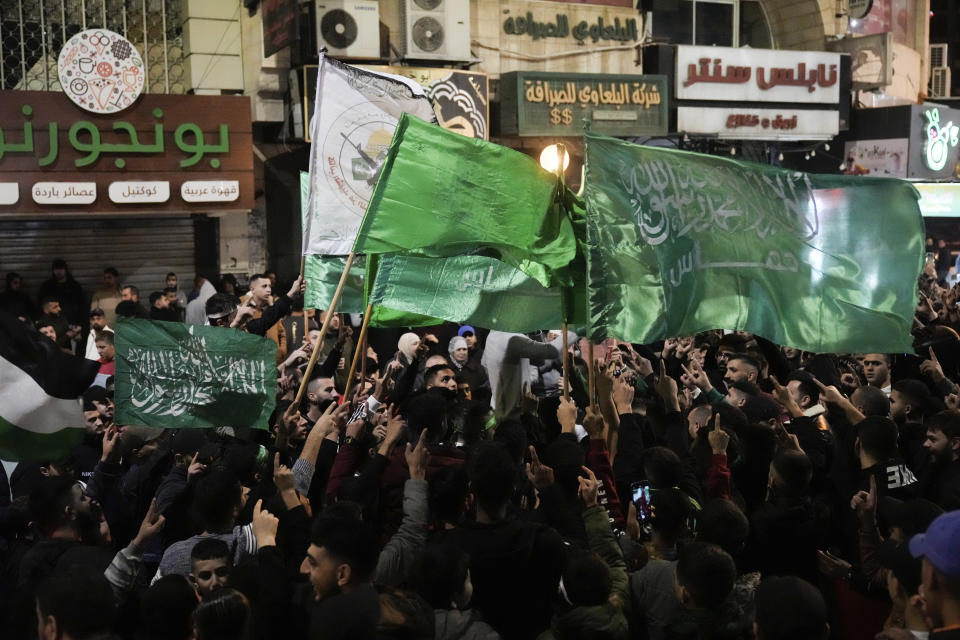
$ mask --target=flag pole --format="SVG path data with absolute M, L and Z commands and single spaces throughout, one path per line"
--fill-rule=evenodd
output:
M 570 401 L 570 384 L 568 360 L 568 324 L 565 319 L 562 325 L 562 342 L 563 346 L 562 363 L 563 389 L 563 397 L 565 401 Z M 559 185 L 562 191 L 565 185 L 564 176 L 564 157 L 567 155 L 564 143 L 556 143 L 557 164 L 555 172 L 557 176 Z
M 362 353 L 360 377 L 361 381 L 366 381 L 367 349 L 367 337 L 368 336 L 364 335 L 361 347 Z
M 348 276 L 351 267 L 355 257 L 355 253 L 351 251 L 348 257 L 342 274 L 334 294 L 324 321 L 322 325 L 316 347 L 312 350 L 311 357 L 309 361 L 295 399 L 294 403 L 299 405 L 317 360 L 319 352 L 340 298 Z
M 588 339 L 588 376 L 589 398 L 589 404 L 592 408 L 596 406 L 595 395 L 595 374 L 594 345 L 592 341 Z
M 350 366 L 344 393 L 344 397 L 349 401 L 353 378 L 358 360 L 361 356 L 361 350 L 365 351 L 363 344 L 365 343 L 368 326 L 372 310 L 372 305 L 368 304 L 365 311 L 360 333 Z M 365 364 L 365 355 L 363 361 Z
M 304 304 L 303 312 L 304 324 L 304 328 L 303 337 L 308 339 L 309 335 L 309 322 L 306 305 Z M 305 278 L 305 267 L 306 255 L 301 255 L 300 272 L 300 278 Z

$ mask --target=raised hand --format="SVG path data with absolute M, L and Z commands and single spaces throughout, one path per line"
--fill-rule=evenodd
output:
M 586 466 L 580 467 L 587 475 L 587 477 L 579 476 L 578 479 L 579 485 L 578 494 L 584 502 L 587 507 L 592 507 L 598 505 L 598 495 L 599 483 L 593 471 Z
M 846 400 L 846 399 L 835 386 L 826 386 L 816 378 L 812 378 L 821 391 L 821 400 L 828 403 L 843 404 Z
M 708 377 L 700 365 L 695 361 L 691 361 L 689 369 L 686 365 L 681 365 L 685 375 L 689 377 L 690 381 L 695 387 L 700 388 L 702 392 L 706 393 L 713 388 Z
M 295 491 L 295 478 L 291 469 L 280 463 L 280 454 L 275 452 L 274 461 L 274 465 L 273 478 L 275 486 L 280 493 L 287 491 Z
M 132 542 L 134 546 L 142 549 L 147 542 L 156 534 L 163 529 L 165 522 L 165 517 L 158 512 L 156 497 L 151 502 L 147 513 L 141 524 L 137 534 Z
M 554 483 L 554 472 L 552 468 L 544 464 L 542 464 L 537 454 L 535 447 L 531 445 L 529 449 L 531 456 L 531 462 L 526 464 L 526 472 L 528 478 L 535 488 L 539 490 L 548 487 Z
M 253 515 L 252 528 L 259 547 L 276 546 L 276 535 L 279 523 L 279 519 L 268 511 L 262 508 L 262 498 L 255 503 Z
M 926 375 L 935 383 L 942 381 L 945 377 L 944 373 L 933 348 L 929 346 L 929 359 L 922 361 L 918 369 L 925 375 Z
M 875 476 L 871 475 L 869 479 L 869 491 L 860 491 L 851 498 L 851 508 L 855 511 L 863 529 L 871 528 L 876 525 L 877 493 L 877 485 Z
M 586 414 L 584 418 L 583 425 L 590 438 L 602 438 L 605 425 L 603 418 L 600 413 L 598 408 L 591 405 L 586 408 Z
M 199 451 L 193 455 L 193 456 L 187 470 L 188 481 L 191 480 L 198 475 L 204 473 L 207 468 L 207 464 L 199 461 L 198 460 Z
M 111 424 L 103 433 L 103 438 L 101 462 L 117 462 L 120 456 L 119 451 L 116 446 L 119 441 L 119 429 L 115 424 Z
M 726 455 L 726 451 L 730 440 L 729 434 L 720 427 L 720 415 L 717 414 L 714 421 L 714 426 L 708 433 L 708 440 L 711 446 L 714 455 Z
M 557 411 L 557 418 L 562 428 L 562 433 L 573 433 L 575 429 L 577 413 L 577 407 L 575 403 L 572 399 L 568 399 L 561 396 L 559 405 Z
M 287 297 L 291 299 L 291 300 L 296 299 L 304 295 L 306 287 L 305 281 L 302 275 L 296 279 L 287 293 Z
M 406 444 L 405 457 L 411 478 L 416 479 L 425 480 L 430 457 L 430 453 L 426 446 L 426 438 L 427 430 L 423 429 L 415 446 L 410 443 Z

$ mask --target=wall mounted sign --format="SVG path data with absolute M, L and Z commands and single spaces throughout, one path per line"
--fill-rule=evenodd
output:
M 907 173 L 909 142 L 909 138 L 894 138 L 891 139 L 857 140 L 845 142 L 844 157 L 845 173 L 849 175 L 862 175 L 907 178 Z
M 940 111 L 937 107 L 924 110 L 924 116 L 926 120 L 924 131 L 924 164 L 933 171 L 941 171 L 946 167 L 950 154 L 950 150 L 958 145 L 960 133 L 960 128 L 951 121 L 942 123 L 940 116 Z
M 846 37 L 840 40 L 828 40 L 825 47 L 834 52 L 851 54 L 851 77 L 853 90 L 869 90 L 887 86 L 893 83 L 894 42 L 892 33 L 887 32 L 878 34 L 855 37 Z
M 469 137 L 489 139 L 489 96 L 488 77 L 485 73 L 437 68 L 426 68 L 377 65 L 357 65 L 363 68 L 410 78 L 424 87 L 433 104 L 440 126 Z M 309 123 L 313 115 L 316 90 L 317 65 L 307 65 L 290 73 L 298 73 L 297 83 L 291 80 L 291 91 L 301 92 L 300 96 L 293 96 L 301 105 L 302 120 L 294 123 L 294 135 L 310 142 L 309 127 L 304 131 L 303 122 Z
M 920 194 L 919 206 L 923 217 L 960 217 L 960 183 L 916 183 L 912 183 Z
M 162 203 L 168 201 L 170 194 L 169 181 L 117 181 L 110 184 L 108 190 L 109 197 L 112 202 L 122 204 L 135 204 Z
M 9 205 L 16 204 L 19 199 L 19 184 L 15 182 L 0 182 L 0 205 Z
M 833 138 L 839 131 L 839 116 L 837 110 L 775 109 L 758 109 L 750 107 L 719 108 L 707 107 L 688 107 L 682 106 L 677 108 L 677 128 L 679 132 L 691 134 L 712 134 L 722 138 L 766 140 L 812 140 Z
M 298 0 L 264 0 L 261 4 L 261 12 L 263 32 L 264 57 L 268 57 L 288 46 L 299 39 L 298 17 L 300 12 Z
M 93 113 L 106 114 L 118 112 L 130 106 L 142 94 L 145 78 L 144 63 L 135 47 L 123 36 L 107 29 L 89 29 L 75 35 L 62 47 L 58 60 L 58 75 L 65 94 L 78 106 Z
M 31 192 L 35 203 L 61 206 L 64 205 L 91 204 L 97 200 L 97 185 L 93 182 L 38 182 L 33 185 Z
M 188 202 L 231 202 L 237 200 L 239 196 L 239 183 L 235 181 L 188 181 L 181 184 L 181 197 Z
M 677 46 L 676 97 L 681 100 L 817 103 L 839 103 L 840 55 L 835 53 L 717 47 Z
M 601 42 L 635 42 L 639 40 L 639 32 L 636 18 L 628 18 L 621 21 L 618 16 L 611 22 L 601 16 L 592 21 L 582 20 L 571 25 L 569 16 L 558 13 L 552 21 L 536 21 L 532 12 L 527 12 L 526 15 L 508 17 L 503 23 L 503 32 L 508 35 L 528 35 L 534 40 L 549 38 L 565 39 L 572 36 L 578 43 L 592 42 L 594 44 Z
M 95 201 L 98 213 L 124 212 L 246 210 L 254 207 L 252 126 L 249 97 L 146 94 L 122 114 L 94 114 L 81 112 L 60 92 L 0 91 L 0 182 L 18 182 L 22 194 L 32 193 L 36 182 L 93 182 L 102 196 Z M 108 197 L 112 182 L 170 182 L 169 190 L 177 191 L 183 182 L 191 180 L 226 180 L 239 182 L 239 196 L 230 201 L 217 201 L 200 209 L 178 198 L 160 198 L 160 191 L 145 200 L 137 200 L 137 195 L 115 198 Z M 57 202 L 81 205 L 79 200 L 21 198 L 17 207 L 0 202 L 0 215 L 46 211 L 45 205 Z
M 667 81 L 664 75 L 620 75 L 531 72 L 511 72 L 502 75 L 500 85 L 501 109 L 501 135 L 540 136 L 582 136 L 585 119 L 591 122 L 591 131 L 614 136 L 664 135 L 668 127 L 667 96 Z

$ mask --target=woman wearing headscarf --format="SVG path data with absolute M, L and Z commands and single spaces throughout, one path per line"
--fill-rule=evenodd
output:
M 465 338 L 461 336 L 454 336 L 450 341 L 448 346 L 449 360 L 452 364 L 457 378 L 458 383 L 466 383 L 471 391 L 472 401 L 479 406 L 489 406 L 491 391 L 489 379 L 485 368 L 478 362 L 470 358 L 468 344 Z
M 387 368 L 393 368 L 391 375 L 396 382 L 387 402 L 397 404 L 405 398 L 414 388 L 417 377 L 425 361 L 425 355 L 426 349 L 421 346 L 421 339 L 417 334 L 410 332 L 401 335 L 398 341 L 398 350 L 392 360 L 387 364 Z

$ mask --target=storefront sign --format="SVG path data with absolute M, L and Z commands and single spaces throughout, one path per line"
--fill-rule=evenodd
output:
M 905 138 L 895 138 L 893 139 L 859 140 L 846 142 L 844 152 L 845 174 L 850 175 L 862 175 L 907 178 L 909 139 Z
M 501 134 L 528 136 L 582 136 L 585 119 L 591 122 L 591 131 L 617 136 L 664 135 L 667 129 L 666 76 L 614 75 L 532 72 L 512 72 L 501 75 Z
M 804 140 L 829 139 L 839 132 L 839 113 L 834 110 L 765 109 L 743 108 L 677 107 L 677 128 L 679 132 L 691 134 L 714 134 L 721 138 L 772 140 Z
M 825 47 L 831 51 L 850 54 L 851 58 L 851 77 L 853 90 L 869 90 L 887 86 L 893 84 L 894 58 L 894 42 L 892 33 L 886 32 L 872 35 L 853 37 L 846 37 L 840 40 L 828 40 Z
M 237 200 L 239 196 L 239 185 L 237 181 L 188 181 L 181 184 L 181 197 L 188 202 L 229 202 Z
M 19 199 L 19 184 L 14 182 L 0 182 L 0 205 L 9 205 L 16 204 Z
M 17 182 L 21 192 L 33 194 L 25 210 L 26 198 L 20 198 L 17 208 L 0 199 L 0 214 L 46 211 L 45 204 L 96 204 L 97 212 L 197 211 L 197 207 L 180 198 L 169 198 L 169 192 L 189 180 L 235 181 L 239 186 L 239 195 L 225 204 L 208 205 L 199 210 L 245 210 L 253 207 L 253 171 L 252 128 L 249 97 L 169 95 L 144 95 L 120 115 L 82 113 L 60 92 L 0 91 L 0 182 Z M 37 183 L 73 183 L 78 181 L 95 185 L 94 194 L 70 198 L 35 195 Z M 110 188 L 113 183 L 151 183 L 168 182 L 165 198 L 160 193 L 118 195 L 124 188 Z
M 38 182 L 33 185 L 32 196 L 35 203 L 59 206 L 64 205 L 91 204 L 95 202 L 97 197 L 97 185 L 93 182 Z
M 110 200 L 115 203 L 124 204 L 162 203 L 167 201 L 170 195 L 169 182 L 165 181 L 119 181 L 110 183 L 108 191 Z
M 425 68 L 376 65 L 358 65 L 371 70 L 398 75 L 414 80 L 425 88 L 436 112 L 439 124 L 445 128 L 469 137 L 489 139 L 489 97 L 488 78 L 485 73 L 437 68 Z M 295 135 L 311 142 L 309 126 L 314 110 L 317 74 L 317 65 L 308 65 L 296 71 L 301 74 L 297 86 L 303 88 L 303 95 L 299 99 L 302 105 L 303 122 L 309 123 L 307 129 L 303 131 L 303 125 L 295 126 Z
M 295 42 L 299 38 L 298 27 L 299 3 L 295 0 L 264 0 L 261 5 L 261 12 L 263 27 L 263 35 L 264 57 L 268 57 Z
M 920 194 L 919 206 L 923 217 L 960 217 L 960 183 L 913 183 Z
M 582 43 L 589 41 L 595 44 L 601 41 L 635 42 L 639 40 L 637 20 L 633 18 L 624 19 L 616 18 L 611 22 L 601 16 L 590 22 L 582 20 L 571 25 L 569 15 L 557 14 L 553 20 L 544 22 L 536 21 L 532 12 L 527 12 L 526 15 L 508 17 L 503 24 L 503 32 L 508 35 L 528 35 L 534 40 L 549 38 L 565 39 L 572 36 L 577 42 Z
M 123 36 L 110 30 L 97 28 L 83 31 L 75 35 L 63 46 L 59 55 L 57 67 L 59 80 L 68 98 L 84 110 L 99 114 L 114 113 L 130 107 L 142 93 L 145 80 L 144 62 L 136 48 Z
M 840 55 L 833 53 L 740 48 L 677 46 L 677 99 L 685 100 L 814 103 L 839 103 Z
M 873 0 L 848 0 L 848 16 L 850 19 L 857 20 L 862 19 L 869 14 L 873 6 Z
M 939 108 L 934 107 L 923 111 L 926 122 L 924 130 L 924 164 L 933 171 L 939 172 L 945 168 L 950 155 L 950 150 L 958 145 L 958 135 L 960 135 L 960 128 L 951 121 L 942 123 Z

